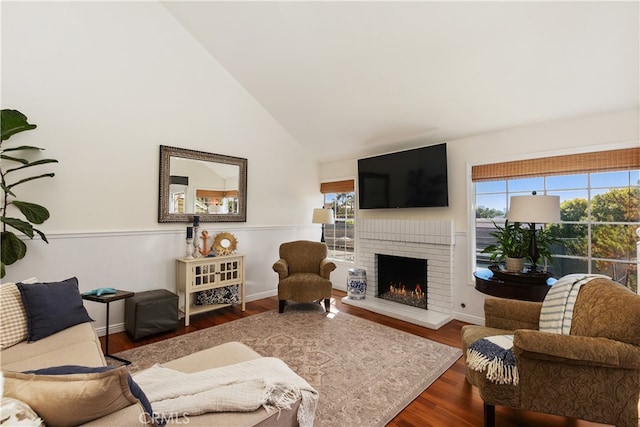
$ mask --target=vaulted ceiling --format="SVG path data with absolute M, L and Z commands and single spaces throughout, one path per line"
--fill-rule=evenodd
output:
M 639 2 L 503 2 L 365 1 L 343 2 L 270 2 L 166 1 L 162 4 L 299 143 L 321 162 L 349 159 L 437 143 L 517 126 L 639 107 Z

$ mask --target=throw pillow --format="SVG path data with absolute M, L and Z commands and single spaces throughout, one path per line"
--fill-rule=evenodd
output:
M 74 365 L 63 365 L 61 366 L 50 367 L 34 370 L 26 371 L 22 372 L 26 374 L 47 375 L 62 375 L 75 374 L 98 373 L 109 371 L 115 368 L 110 366 L 89 367 Z M 153 413 L 151 405 L 143 390 L 139 386 L 127 371 L 127 383 L 131 392 L 140 402 L 144 408 L 146 413 L 150 415 Z
M 95 373 L 60 375 L 41 375 L 4 371 L 4 396 L 20 400 L 28 404 L 44 421 L 47 426 L 62 426 L 79 425 L 110 414 L 137 402 L 130 390 L 127 381 L 127 372 L 126 367 L 121 367 L 104 372 Z
M 61 282 L 25 284 L 21 283 L 17 284 L 27 316 L 28 324 L 28 341 L 33 342 L 41 339 L 72 326 L 82 323 L 92 321 L 84 307 L 82 297 L 79 291 L 77 278 L 74 277 Z
M 24 307 L 19 289 L 15 283 L 5 283 L 0 286 L 0 350 L 10 347 L 27 339 L 28 335 L 28 328 L 27 315 Z M 22 281 L 21 283 L 34 283 L 38 281 L 36 277 Z

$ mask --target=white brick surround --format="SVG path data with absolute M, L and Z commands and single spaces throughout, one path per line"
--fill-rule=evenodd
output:
M 454 228 L 453 222 L 448 220 L 431 221 L 375 219 L 363 219 L 358 221 L 356 240 L 357 253 L 355 267 L 366 269 L 367 283 L 366 296 L 364 300 L 350 300 L 345 297 L 344 302 L 417 324 L 437 329 L 449 320 L 452 314 L 453 298 L 453 282 Z M 424 259 L 428 260 L 427 277 L 427 310 L 408 306 L 377 298 L 377 275 L 376 254 L 381 254 Z

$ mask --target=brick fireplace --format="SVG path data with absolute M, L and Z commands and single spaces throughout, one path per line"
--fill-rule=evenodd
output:
M 342 298 L 344 303 L 358 306 L 382 314 L 434 329 L 437 329 L 449 321 L 452 315 L 453 295 L 453 283 L 454 229 L 452 221 L 444 220 L 435 221 L 372 219 L 360 219 L 358 223 L 356 239 L 356 267 L 365 269 L 367 277 L 367 288 L 365 300 L 349 300 L 348 297 Z M 377 267 L 377 254 L 424 259 L 428 262 L 427 310 L 409 306 L 378 298 Z

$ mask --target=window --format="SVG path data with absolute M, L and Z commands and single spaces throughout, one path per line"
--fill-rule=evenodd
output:
M 570 167 L 559 167 L 554 161 L 568 156 L 533 160 L 552 165 L 537 176 L 527 176 L 526 167 L 515 173 L 488 173 L 486 179 L 479 170 L 474 171 L 475 204 L 476 208 L 475 228 L 476 236 L 476 267 L 487 267 L 489 263 L 488 255 L 480 253 L 492 240 L 493 221 L 503 223 L 511 195 L 528 195 L 533 191 L 543 194 L 560 196 L 561 208 L 561 223 L 547 225 L 552 236 L 559 240 L 552 248 L 553 264 L 548 267 L 556 277 L 572 273 L 593 273 L 604 274 L 637 292 L 638 261 L 637 256 L 639 238 L 636 232 L 640 225 L 640 149 L 630 149 L 597 153 L 578 167 L 574 166 L 587 155 L 571 156 Z M 616 161 L 603 161 L 612 158 Z M 507 162 L 512 164 L 525 162 Z
M 330 182 L 321 184 L 321 191 L 324 195 L 324 207 L 333 209 L 335 219 L 334 224 L 324 226 L 324 231 L 325 241 L 328 247 L 330 258 L 352 262 L 355 260 L 354 246 L 355 242 L 355 203 L 354 180 L 345 180 L 347 181 Z

